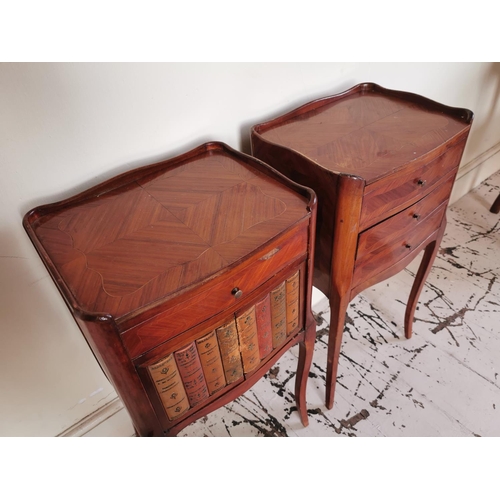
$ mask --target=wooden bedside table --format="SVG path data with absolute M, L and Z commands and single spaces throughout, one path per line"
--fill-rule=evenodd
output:
M 310 309 L 312 286 L 316 197 L 312 190 L 293 183 L 260 161 L 220 143 L 208 143 L 176 158 L 127 172 L 67 200 L 35 208 L 24 217 L 24 226 L 101 366 L 129 411 L 138 436 L 173 436 L 190 423 L 240 396 L 265 374 L 286 350 L 299 342 L 299 357 L 296 378 L 296 401 L 302 424 L 308 425 L 305 390 L 315 342 L 315 323 Z
M 414 94 L 386 89 L 372 83 L 362 83 L 343 93 L 311 102 L 285 115 L 254 127 L 251 134 L 253 154 L 297 182 L 314 189 L 318 197 L 318 219 L 314 285 L 329 297 L 331 309 L 327 370 L 326 405 L 330 409 L 333 405 L 337 369 L 347 306 L 358 293 L 402 270 L 425 248 L 424 255 L 408 300 L 405 318 L 405 335 L 410 338 L 416 304 L 437 252 L 446 225 L 445 212 L 473 118 L 472 112 L 466 109 L 451 108 Z

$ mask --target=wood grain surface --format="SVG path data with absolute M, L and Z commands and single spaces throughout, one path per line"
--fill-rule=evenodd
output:
M 362 290 L 399 272 L 424 249 L 424 257 L 409 298 L 405 315 L 405 335 L 409 339 L 418 298 L 435 257 L 445 226 L 445 210 L 464 149 L 473 118 L 472 112 L 466 109 L 452 108 L 415 94 L 387 89 L 373 83 L 362 83 L 340 94 L 310 102 L 284 115 L 253 127 L 251 133 L 253 154 L 294 180 L 314 189 L 318 196 L 318 224 L 315 260 L 315 284 L 330 300 L 330 319 L 326 385 L 326 407 L 333 407 L 336 378 L 348 303 Z
M 33 209 L 22 220 L 27 232 L 70 309 L 96 358 L 127 408 L 138 436 L 174 436 L 187 425 L 240 396 L 257 382 L 290 347 L 300 344 L 296 376 L 296 405 L 303 425 L 307 425 L 306 386 L 314 348 L 315 326 L 311 304 L 316 204 L 316 194 L 309 188 L 300 186 L 255 158 L 238 152 L 222 143 L 207 143 L 176 158 L 127 172 L 67 200 Z M 261 359 L 255 322 L 255 305 L 273 289 L 300 271 L 300 289 L 294 296 L 293 329 L 283 343 Z M 229 355 L 236 365 L 228 366 L 224 340 L 219 338 L 220 328 L 231 319 L 236 335 Z M 210 348 L 206 335 L 217 331 L 216 347 L 218 358 L 206 359 L 204 349 Z M 173 354 L 178 378 L 174 381 L 165 378 L 174 368 L 173 364 L 161 364 Z M 212 372 L 214 359 L 220 363 Z M 253 323 L 247 325 L 250 310 Z
M 309 213 L 299 195 L 251 166 L 219 150 L 202 150 L 180 164 L 163 163 L 147 175 L 140 169 L 123 184 L 118 178 L 114 184 L 98 186 L 79 199 L 63 202 L 52 210 L 42 206 L 28 215 L 28 225 L 70 293 L 76 308 L 91 313 L 106 313 L 118 318 L 216 274 L 234 264 Z
M 472 114 L 467 110 L 449 108 L 414 94 L 391 91 L 372 83 L 363 83 L 342 94 L 314 101 L 278 119 L 257 126 L 255 131 L 268 141 L 293 150 L 327 169 L 337 173 L 345 173 L 360 176 L 369 184 L 390 172 L 399 169 L 403 165 L 423 156 L 463 133 L 464 124 L 471 121 Z

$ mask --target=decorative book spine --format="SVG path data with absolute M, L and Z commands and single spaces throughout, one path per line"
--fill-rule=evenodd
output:
M 278 287 L 271 291 L 271 316 L 272 338 L 272 343 L 274 349 L 282 345 L 286 339 L 286 289 L 285 282 L 282 282 Z
M 191 342 L 189 345 L 175 352 L 175 357 L 190 405 L 193 406 L 197 405 L 209 396 L 207 385 L 204 376 L 199 356 L 197 351 L 195 342 Z
M 244 373 L 248 373 L 254 370 L 259 365 L 260 361 L 259 348 L 256 323 L 255 305 L 236 318 L 236 322 L 238 331 L 243 368 Z
M 295 332 L 299 325 L 299 288 L 300 290 L 299 270 L 294 275 L 286 280 L 286 316 L 287 326 L 286 330 L 288 336 Z
M 203 371 L 206 381 L 209 393 L 211 395 L 221 389 L 226 385 L 224 371 L 216 335 L 214 330 L 201 338 L 196 340 L 197 347 Z
M 187 396 L 174 357 L 173 353 L 155 364 L 148 367 L 151 376 L 166 412 L 169 419 L 173 420 L 179 417 L 190 408 Z
M 238 334 L 235 321 L 233 320 L 228 323 L 216 329 L 216 332 L 219 344 L 226 382 L 228 384 L 235 382 L 243 376 L 243 370 L 239 348 L 238 339 Z
M 270 296 L 268 293 L 262 300 L 255 304 L 255 311 L 260 358 L 263 359 L 271 353 L 273 348 L 272 341 L 271 314 L 271 307 Z

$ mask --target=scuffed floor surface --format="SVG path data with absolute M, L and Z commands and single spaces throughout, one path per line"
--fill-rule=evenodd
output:
M 405 340 L 403 329 L 405 305 L 420 258 L 395 277 L 363 292 L 349 306 L 338 373 L 335 403 L 331 411 L 324 406 L 328 322 L 329 318 L 328 302 L 323 298 L 315 308 L 318 321 L 316 347 L 308 383 L 307 399 L 310 425 L 302 428 L 295 406 L 293 391 L 297 358 L 297 346 L 286 353 L 269 373 L 240 398 L 184 429 L 179 436 L 500 436 L 500 215 L 491 214 L 488 209 L 500 190 L 500 171 L 448 209 L 448 226 L 439 254 L 421 296 L 415 318 L 413 339 Z

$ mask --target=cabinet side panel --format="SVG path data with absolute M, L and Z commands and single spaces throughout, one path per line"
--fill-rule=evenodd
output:
M 112 384 L 128 410 L 137 433 L 141 436 L 162 436 L 163 432 L 136 370 L 126 353 L 120 338 L 113 325 L 110 321 L 92 322 L 86 322 L 77 318 L 78 324 L 102 369 Z
M 316 218 L 315 249 L 314 261 L 315 268 L 314 285 L 328 296 L 329 292 L 329 278 L 331 270 L 331 258 L 334 234 L 334 223 L 336 206 L 338 175 L 319 166 L 298 153 L 276 145 L 270 144 L 253 131 L 252 136 L 252 154 L 296 182 L 314 190 L 318 198 Z

